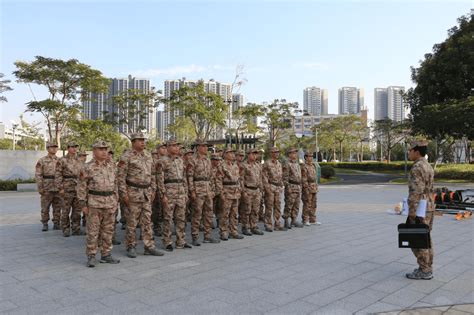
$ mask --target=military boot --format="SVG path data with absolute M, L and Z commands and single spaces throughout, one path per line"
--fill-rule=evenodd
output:
M 230 236 L 229 234 L 229 238 L 236 239 L 242 239 L 245 237 L 239 234 L 234 234 L 236 235 L 231 234 Z
M 164 254 L 164 253 L 160 251 L 155 248 L 145 248 L 144 253 L 144 255 L 159 256 L 163 256 Z
M 116 264 L 120 263 L 120 260 L 118 259 L 113 258 L 111 255 L 107 255 L 109 256 L 105 256 L 101 257 L 100 262 L 101 263 L 105 263 Z
M 48 227 L 49 228 L 47 223 L 44 223 L 42 229 L 43 233 L 44 231 L 48 231 Z
M 289 224 L 288 219 L 285 219 L 284 222 L 284 228 L 289 229 L 291 229 L 291 225 Z
M 246 228 L 242 228 L 242 234 L 248 236 L 252 236 L 252 233 Z
M 253 229 L 251 231 L 252 234 L 257 235 L 264 235 L 264 233 L 260 230 L 257 228 Z
M 96 261 L 95 255 L 90 255 L 89 257 L 88 255 L 87 267 L 95 267 L 96 263 L 97 265 L 97 259 Z
M 133 247 L 129 248 L 127 250 L 127 256 L 130 258 L 136 258 L 137 256 L 136 249 Z
M 56 223 L 54 223 L 53 228 L 53 230 L 60 230 L 60 225 Z
M 197 238 L 193 238 L 192 243 L 193 246 L 201 246 L 201 245 Z
M 63 236 L 65 237 L 69 237 L 70 235 L 70 230 L 68 229 L 63 231 Z
M 216 239 L 215 239 L 211 237 L 212 238 L 205 238 L 203 241 L 203 243 L 212 243 L 217 244 L 215 243 L 220 243 L 220 240 Z
M 119 241 L 114 237 L 112 240 L 112 244 L 115 245 L 121 245 L 121 242 Z

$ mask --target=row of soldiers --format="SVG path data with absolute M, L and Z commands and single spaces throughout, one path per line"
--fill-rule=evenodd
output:
M 245 162 L 243 152 L 237 152 L 229 147 L 208 157 L 208 143 L 199 139 L 195 143 L 195 151 L 181 151 L 179 143 L 172 139 L 161 145 L 151 154 L 145 150 L 145 138 L 142 133 L 131 134 L 132 147 L 123 154 L 116 165 L 110 157 L 108 144 L 104 141 L 97 141 L 93 146 L 93 159 L 85 164 L 76 157 L 77 146 L 73 143 L 68 144 L 68 154 L 60 159 L 56 159 L 57 146 L 48 143 L 48 155 L 37 163 L 36 176 L 41 197 L 43 230 L 48 230 L 49 206 L 53 203 L 53 220 L 55 229 L 59 229 L 59 222 L 65 236 L 69 236 L 71 228 L 73 235 L 80 235 L 80 215 L 82 211 L 87 217 L 87 240 L 86 251 L 89 268 L 97 264 L 95 256 L 100 246 L 102 263 L 116 263 L 120 261 L 111 256 L 119 202 L 123 211 L 121 221 L 126 225 L 125 242 L 128 257 L 136 258 L 136 227 L 140 227 L 146 255 L 160 256 L 164 254 L 156 249 L 153 234 L 162 236 L 165 250 L 173 252 L 172 230 L 174 224 L 176 236 L 175 248 L 180 249 L 200 246 L 200 230 L 203 229 L 203 243 L 217 243 L 230 239 L 241 239 L 246 235 L 263 235 L 257 224 L 260 216 L 264 220 L 265 232 L 284 231 L 293 227 L 316 224 L 316 196 L 318 189 L 312 151 L 305 154 L 305 163 L 300 165 L 297 158 L 297 148 L 287 149 L 288 161 L 282 164 L 279 160 L 279 151 L 276 147 L 270 150 L 271 158 L 262 165 L 259 158 L 260 150 L 249 148 Z M 192 245 L 185 241 L 185 231 L 187 215 L 191 222 Z M 212 237 L 214 215 L 217 219 L 220 237 L 216 239 Z M 281 224 L 281 194 L 285 192 L 284 225 Z M 302 224 L 297 219 L 301 198 L 303 202 Z M 260 213 L 262 199 L 265 205 L 264 213 Z M 60 220 L 57 214 L 58 206 L 61 210 Z M 240 220 L 242 235 L 237 229 Z

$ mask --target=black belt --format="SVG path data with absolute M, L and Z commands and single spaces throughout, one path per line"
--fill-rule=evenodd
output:
M 289 183 L 292 184 L 297 185 L 301 185 L 301 182 L 289 180 Z
M 73 175 L 65 175 L 64 174 L 63 179 L 77 179 L 77 176 Z
M 43 177 L 42 175 L 43 179 L 55 179 L 55 176 L 51 175 L 43 175 Z
M 164 184 L 175 183 L 183 183 L 183 179 L 166 179 L 165 181 L 164 179 Z
M 115 192 L 113 191 L 101 191 L 89 190 L 88 193 L 92 195 L 103 196 L 111 196 L 115 194 Z
M 196 182 L 201 181 L 207 181 L 211 180 L 207 177 L 196 177 L 192 179 Z
M 314 178 L 310 179 L 309 177 L 308 182 L 314 182 L 317 180 Z
M 147 188 L 148 188 L 152 185 L 148 184 L 140 184 L 134 183 L 128 180 L 126 180 L 126 184 L 133 187 L 146 189 Z
M 254 187 L 245 185 L 246 188 L 253 190 L 257 190 L 258 188 L 259 187 Z
M 275 186 L 284 186 L 280 183 L 274 182 L 268 182 L 271 184 Z
M 223 185 L 227 185 L 225 186 L 232 185 L 238 185 L 238 182 L 223 182 Z

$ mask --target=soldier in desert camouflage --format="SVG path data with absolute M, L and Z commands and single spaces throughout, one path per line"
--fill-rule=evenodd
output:
M 101 258 L 100 263 L 105 263 L 118 264 L 120 260 L 113 258 L 111 254 L 112 248 L 112 239 L 114 231 L 115 213 L 117 211 L 118 191 L 116 172 L 115 165 L 107 159 L 108 145 L 105 141 L 98 140 L 93 146 L 94 158 L 84 166 L 80 172 L 77 195 L 81 209 L 87 216 L 86 254 L 88 258 L 87 267 L 94 267 L 97 263 L 96 256 L 99 246 L 99 240 L 100 238 Z
M 135 133 L 131 135 L 132 148 L 123 154 L 118 164 L 118 185 L 121 197 L 128 210 L 126 236 L 125 242 L 127 247 L 127 256 L 131 258 L 136 258 L 137 254 L 136 249 L 136 232 L 137 224 L 140 225 L 144 246 L 144 255 L 161 256 L 164 254 L 157 250 L 154 241 L 151 220 L 151 206 L 156 190 L 156 182 L 152 176 L 152 171 L 155 166 L 151 154 L 145 150 L 145 136 L 141 133 Z
M 48 153 L 47 155 L 39 159 L 35 167 L 35 177 L 39 193 L 41 197 L 41 221 L 43 225 L 42 231 L 48 231 L 48 222 L 50 218 L 49 209 L 52 205 L 53 211 L 53 216 L 52 220 L 54 225 L 53 230 L 60 230 L 60 222 L 62 202 L 59 192 L 59 188 L 56 181 L 55 182 L 56 169 L 58 162 L 58 158 L 55 156 L 58 149 L 57 145 L 49 141 L 46 146 Z
M 408 204 L 409 210 L 407 222 L 411 224 L 418 223 L 423 223 L 428 225 L 430 230 L 432 230 L 435 206 L 433 195 L 434 170 L 425 158 L 428 142 L 425 140 L 419 140 L 412 143 L 410 147 L 409 158 L 414 163 L 410 170 L 408 186 L 409 187 Z M 420 279 L 429 280 L 433 278 L 433 244 L 431 243 L 429 249 L 412 249 L 417 261 L 419 267 L 412 272 L 406 274 L 406 278 L 418 280 Z M 425 218 L 417 217 L 416 211 L 421 200 L 426 200 L 427 204 L 426 214 Z

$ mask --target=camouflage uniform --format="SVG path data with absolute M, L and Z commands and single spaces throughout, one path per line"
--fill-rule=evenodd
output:
M 72 155 L 68 154 L 60 159 L 57 165 L 55 178 L 57 187 L 62 191 L 64 191 L 62 208 L 61 213 L 61 227 L 64 233 L 68 234 L 72 227 L 73 234 L 80 234 L 80 228 L 81 210 L 78 202 L 76 190 L 80 171 L 84 164 L 78 159 L 76 155 Z M 73 144 L 69 144 L 67 147 L 74 146 Z
M 434 172 L 431 166 L 424 157 L 420 157 L 412 166 L 409 175 L 409 181 L 408 185 L 409 189 L 408 203 L 409 211 L 409 217 L 415 217 L 417 207 L 421 199 L 427 200 L 427 207 L 426 216 L 424 221 L 432 230 L 435 205 L 433 198 L 433 192 Z M 432 273 L 433 255 L 433 247 L 432 243 L 430 249 L 412 249 L 413 252 L 417 260 L 420 270 L 425 273 Z
M 265 226 L 268 231 L 273 229 L 272 213 L 273 214 L 274 224 L 276 230 L 281 230 L 282 228 L 280 224 L 281 210 L 281 195 L 283 191 L 284 184 L 282 174 L 282 164 L 277 160 L 274 161 L 270 159 L 264 163 L 263 168 L 263 178 L 265 194 Z M 272 151 L 279 152 L 277 148 L 272 148 Z
M 241 165 L 242 194 L 241 199 L 241 203 L 243 206 L 243 211 L 241 220 L 242 226 L 243 234 L 248 234 L 249 229 L 255 234 L 261 234 L 254 231 L 258 230 L 257 223 L 259 218 L 259 214 L 261 197 L 261 191 L 263 191 L 261 168 L 256 161 L 251 162 L 247 161 Z M 259 152 L 252 148 L 248 153 L 254 153 Z
M 152 210 L 152 214 L 151 218 L 153 226 L 153 229 L 156 236 L 162 236 L 163 209 L 162 204 L 160 198 L 160 194 L 158 191 L 155 195 L 155 199 L 153 203 Z M 152 174 L 154 178 L 155 182 L 156 182 L 157 177 L 156 170 L 156 165 L 161 162 L 159 161 L 165 157 L 163 156 L 157 156 L 154 163 L 155 163 L 155 167 Z M 162 146 L 163 145 L 159 145 L 158 148 Z
M 285 204 L 284 213 L 283 217 L 285 221 L 285 226 L 290 227 L 287 220 L 291 219 L 291 226 L 295 225 L 299 225 L 296 221 L 298 214 L 300 205 L 301 189 L 301 171 L 300 166 L 297 160 L 293 161 L 289 160 L 283 165 L 283 179 L 285 187 Z M 288 151 L 288 153 L 298 151 L 293 148 Z
M 186 176 L 183 161 L 179 156 L 168 156 L 162 158 L 157 165 L 157 179 L 158 191 L 162 201 L 165 196 L 168 200 L 167 204 L 163 204 L 163 243 L 165 247 L 172 245 L 172 237 L 173 216 L 176 221 L 176 247 L 181 248 L 185 246 L 185 220 L 188 189 L 186 182 Z M 166 145 L 176 144 L 176 142 L 169 140 Z
M 212 165 L 212 178 L 214 190 L 213 207 L 213 211 L 216 217 L 217 221 L 219 221 L 222 214 L 222 204 L 221 200 L 222 184 L 221 175 L 219 170 L 220 168 L 220 163 L 223 159 L 221 157 L 215 154 L 213 154 L 210 160 L 219 161 L 219 165 L 217 166 Z
M 87 236 L 86 253 L 88 257 L 95 256 L 98 248 L 99 237 L 101 241 L 101 253 L 103 258 L 111 255 L 112 246 L 112 239 L 114 231 L 115 219 L 115 212 L 117 211 L 118 195 L 116 168 L 113 162 L 107 160 L 102 162 L 93 159 L 85 165 L 80 172 L 79 181 L 77 191 L 77 197 L 81 208 L 88 207 L 89 211 L 87 218 Z M 108 147 L 104 141 L 100 141 L 93 146 L 96 147 Z
M 239 168 L 239 172 L 242 173 L 242 167 L 244 163 L 245 154 L 244 151 L 240 150 L 237 150 L 235 153 L 235 158 L 236 156 L 235 163 Z M 245 210 L 244 209 L 244 205 L 241 199 L 238 206 L 238 222 L 241 223 L 243 222 L 241 221 L 244 215 Z M 240 181 L 241 185 L 241 189 L 243 189 L 243 183 L 244 182 Z
M 239 200 L 241 196 L 240 175 L 239 167 L 234 162 L 224 161 L 220 166 L 219 173 L 222 174 L 222 190 L 221 195 L 222 211 L 219 223 L 220 233 L 222 239 L 227 239 L 229 235 L 234 238 L 239 236 L 237 228 L 238 222 L 238 212 Z M 228 149 L 224 152 L 226 153 L 234 150 Z
M 191 196 L 195 196 L 194 200 L 191 200 L 193 212 L 191 228 L 191 232 L 193 240 L 197 240 L 199 236 L 199 230 L 201 219 L 203 219 L 204 235 L 205 240 L 211 238 L 212 228 L 213 210 L 214 186 L 212 166 L 208 156 L 200 156 L 198 152 L 196 156 L 190 159 L 187 168 L 188 188 Z M 204 142 L 197 142 L 200 144 L 208 144 Z
M 303 223 L 316 223 L 316 215 L 317 193 L 318 191 L 316 166 L 312 163 L 302 163 L 301 166 L 302 190 L 303 212 Z
M 53 220 L 54 225 L 59 227 L 61 214 L 62 201 L 59 195 L 59 190 L 55 179 L 56 173 L 56 169 L 58 165 L 58 158 L 54 155 L 49 155 L 48 155 L 39 159 L 35 168 L 35 177 L 38 189 L 41 196 L 41 221 L 43 224 L 47 224 L 50 218 L 49 211 L 50 206 L 52 205 L 53 211 Z M 47 146 L 56 146 L 49 142 Z
M 156 183 L 152 176 L 152 172 L 154 165 L 152 157 L 150 153 L 146 151 L 138 152 L 132 149 L 122 155 L 118 164 L 118 183 L 119 191 L 121 196 L 128 196 L 129 201 L 126 222 L 126 237 L 125 239 L 127 250 L 131 249 L 136 247 L 136 230 L 137 224 L 140 224 L 145 249 L 154 249 L 155 245 L 153 237 L 151 222 L 151 204 L 153 196 L 156 190 Z M 135 137 L 131 139 L 140 139 Z

